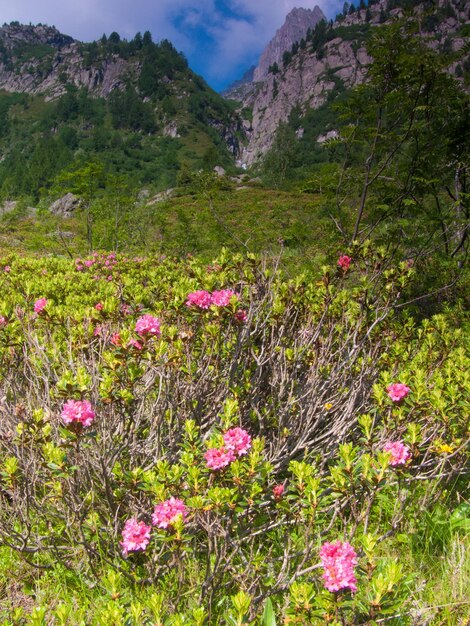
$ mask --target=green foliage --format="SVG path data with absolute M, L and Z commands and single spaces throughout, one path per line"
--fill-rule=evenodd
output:
M 5 407 L 0 446 L 0 598 L 4 584 L 8 590 L 1 618 L 41 622 L 108 624 L 176 623 L 289 624 L 369 623 L 399 616 L 402 624 L 412 624 L 411 601 L 423 590 L 416 563 L 427 550 L 429 562 L 448 550 L 461 550 L 468 525 L 468 485 L 457 477 L 466 468 L 468 362 L 460 320 L 441 315 L 419 324 L 393 310 L 413 272 L 406 263 L 389 265 L 384 251 L 367 246 L 348 249 L 353 260 L 350 268 L 324 267 L 322 274 L 287 277 L 252 255 L 244 257 L 225 251 L 209 265 L 196 259 L 135 258 L 98 254 L 73 262 L 51 257 L 40 259 L 10 255 L 0 260 L 1 305 L 0 384 Z M 325 590 L 318 552 L 323 541 L 349 540 L 358 552 L 357 594 Z M 166 528 L 154 528 L 147 549 L 122 556 L 120 544 L 124 522 L 132 517 L 148 522 L 154 505 L 172 496 L 184 499 L 189 514 Z M 251 449 L 220 470 L 210 470 L 203 459 L 207 449 L 222 446 L 224 431 L 239 424 L 252 435 Z M 10 601 L 15 588 L 8 567 L 28 571 L 9 555 L 8 546 L 22 552 L 40 568 L 32 578 L 36 600 L 19 613 Z M 91 398 L 97 419 L 88 430 L 63 424 L 60 415 L 64 401 Z M 185 305 L 188 293 L 201 288 L 211 291 L 228 287 L 237 292 L 226 306 L 201 309 Z M 162 337 L 138 336 L 135 323 L 143 313 L 158 315 L 162 322 Z M 409 448 L 409 462 L 393 467 L 383 449 L 385 441 L 403 440 Z M 100 174 L 89 166 L 75 173 L 75 190 L 90 199 L 89 179 L 98 180 Z M 385 388 L 394 380 L 408 384 L 412 392 L 400 403 L 391 402 Z M 44 312 L 35 315 L 32 304 L 40 297 L 48 299 Z M 465 616 L 460 596 L 455 594 L 456 617 Z M 245 323 L 235 317 L 240 308 L 247 312 Z

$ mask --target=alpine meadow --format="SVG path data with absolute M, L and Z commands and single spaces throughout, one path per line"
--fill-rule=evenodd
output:
M 359 6 L 346 2 L 338 15 L 329 4 L 294 6 L 251 69 L 218 94 L 170 40 L 149 29 L 128 39 L 115 31 L 87 44 L 46 23 L 7 22 L 0 29 L 0 626 L 470 626 L 469 354 L 470 82 L 470 8 L 464 0 L 361 0 Z M 244 2 L 226 2 L 226 19 L 245 23 Z

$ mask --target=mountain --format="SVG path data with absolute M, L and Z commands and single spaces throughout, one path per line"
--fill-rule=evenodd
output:
M 242 123 L 232 104 L 224 100 L 190 69 L 185 58 L 166 40 L 154 44 L 150 33 L 138 34 L 129 42 L 115 33 L 91 43 L 82 43 L 47 25 L 24 25 L 13 22 L 0 28 L 0 195 L 31 194 L 38 197 L 40 188 L 47 189 L 64 166 L 72 166 L 77 160 L 96 159 L 103 161 L 113 170 L 137 178 L 141 183 L 164 187 L 173 185 L 181 167 L 206 168 L 219 164 L 229 168 L 239 154 L 243 133 Z
M 241 161 L 246 166 L 252 165 L 261 159 L 271 147 L 280 123 L 288 120 L 291 113 L 295 108 L 302 115 L 312 109 L 316 109 L 335 99 L 347 90 L 364 82 L 370 60 L 367 51 L 367 43 L 375 29 L 406 14 L 418 16 L 421 24 L 419 35 L 430 47 L 455 51 L 464 48 L 468 26 L 468 6 L 459 0 L 432 2 L 425 3 L 411 0 L 383 0 L 369 4 L 369 8 L 346 10 L 334 23 L 321 20 L 314 29 L 309 31 L 305 41 L 296 45 L 284 55 L 282 63 L 271 67 L 271 71 L 264 75 L 266 60 L 255 69 L 253 82 L 244 87 L 240 109 L 252 110 L 251 126 L 248 131 L 248 141 L 242 150 Z M 228 97 L 235 98 L 241 95 L 240 91 Z M 268 59 L 266 50 L 262 57 Z M 456 71 L 456 64 L 449 70 Z
M 264 80 L 269 73 L 271 67 L 280 63 L 285 52 L 291 51 L 293 45 L 298 44 L 319 21 L 326 19 L 320 8 L 316 5 L 313 9 L 295 8 L 287 15 L 284 23 L 264 49 L 261 55 L 257 66 L 250 68 L 241 78 L 233 83 L 223 91 L 221 95 L 232 100 L 242 100 L 251 90 L 253 82 Z
M 287 15 L 285 22 L 265 48 L 260 58 L 258 65 L 254 71 L 253 79 L 255 82 L 263 80 L 269 74 L 269 68 L 276 63 L 278 64 L 282 61 L 283 53 L 287 51 L 291 50 L 292 45 L 306 37 L 308 30 L 314 28 L 319 21 L 327 19 L 319 6 L 315 6 L 313 9 L 295 8 Z

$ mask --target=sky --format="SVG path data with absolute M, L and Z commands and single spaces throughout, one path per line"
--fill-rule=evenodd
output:
M 155 42 L 167 37 L 186 56 L 192 69 L 203 76 L 214 89 L 220 90 L 242 75 L 251 65 L 255 65 L 264 47 L 283 23 L 286 15 L 294 7 L 312 8 L 318 3 L 328 18 L 332 17 L 343 7 L 343 0 L 0 0 L 0 24 L 16 20 L 22 23 L 42 23 L 55 26 L 62 32 L 82 41 L 91 41 L 116 30 L 123 38 L 131 39 L 138 32 L 150 31 Z

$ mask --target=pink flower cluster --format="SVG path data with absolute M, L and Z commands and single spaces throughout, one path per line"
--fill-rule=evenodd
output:
M 148 337 L 155 336 L 159 337 L 161 334 L 160 322 L 159 319 L 149 314 L 145 314 L 140 317 L 136 322 L 135 331 L 142 337 Z
M 87 427 L 91 425 L 95 418 L 95 413 L 93 410 L 89 401 L 72 400 L 68 400 L 64 405 L 61 416 L 65 424 L 80 424 L 84 427 Z
M 35 301 L 34 306 L 34 312 L 38 314 L 41 314 L 45 308 L 47 304 L 47 299 L 43 297 Z
M 279 500 L 282 498 L 285 488 L 284 484 L 281 483 L 274 486 L 272 490 L 274 498 L 277 500 Z
M 131 552 L 145 550 L 150 540 L 151 527 L 142 522 L 138 522 L 134 517 L 126 521 L 122 534 L 123 539 L 120 543 L 124 556 Z M 180 516 L 184 523 L 188 510 L 182 499 L 171 497 L 169 499 L 156 505 L 152 517 L 152 524 L 159 528 L 166 529 L 174 524 Z
M 238 457 L 245 455 L 251 447 L 252 443 L 251 436 L 242 428 L 236 427 L 227 431 L 223 437 L 225 446 L 218 448 L 214 448 L 208 449 L 204 456 L 208 468 L 215 470 L 220 469 L 227 466 Z
M 156 505 L 152 517 L 152 522 L 154 526 L 165 529 L 174 524 L 180 515 L 183 521 L 184 521 L 187 514 L 187 508 L 183 501 L 183 500 L 172 497 L 167 500 Z
M 391 466 L 404 465 L 411 457 L 411 453 L 409 448 L 399 440 L 394 442 L 387 442 L 384 446 L 383 451 L 391 454 L 391 458 L 390 463 Z
M 151 527 L 142 522 L 139 522 L 137 519 L 133 518 L 126 521 L 122 534 L 123 539 L 120 543 L 124 555 L 126 555 L 130 552 L 141 551 L 145 550 L 150 541 L 150 537 Z
M 0 329 L 2 329 L 6 327 L 8 323 L 8 321 L 6 317 L 0 315 Z
M 353 592 L 357 591 L 357 580 L 354 573 L 354 568 L 357 564 L 357 555 L 354 549 L 348 542 L 337 541 L 333 543 L 324 543 L 320 550 L 321 565 L 324 569 L 323 577 L 326 589 L 332 592 L 336 592 L 347 588 Z
M 337 263 L 340 268 L 344 271 L 346 272 L 349 268 L 352 261 L 351 257 L 350 257 L 346 255 L 341 255 L 338 260 Z
M 92 257 L 84 260 L 80 259 L 75 259 L 75 267 L 77 271 L 82 272 L 88 269 L 94 268 L 96 269 L 100 268 L 108 271 L 118 264 L 115 253 L 102 253 L 94 252 Z M 106 277 L 97 275 L 93 278 L 97 280 L 101 278 L 108 280 L 112 280 L 113 278 L 111 274 Z
M 387 387 L 387 393 L 393 402 L 399 402 L 405 398 L 412 390 L 403 383 L 393 383 Z
M 201 309 L 207 309 L 212 305 L 219 307 L 223 307 L 228 306 L 232 297 L 236 295 L 235 292 L 230 289 L 224 289 L 224 290 L 209 292 L 205 290 L 199 290 L 188 294 L 186 304 L 189 307 L 195 306 Z
M 231 450 L 227 450 L 223 447 L 221 448 L 212 448 L 208 449 L 204 455 L 206 462 L 207 467 L 213 470 L 217 470 L 227 466 L 236 459 L 234 452 Z

